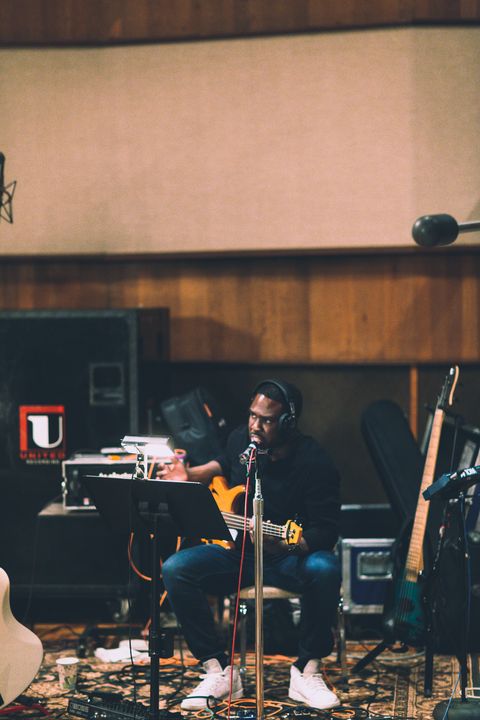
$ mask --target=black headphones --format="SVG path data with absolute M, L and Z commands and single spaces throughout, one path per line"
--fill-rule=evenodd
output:
M 297 422 L 295 407 L 295 404 L 292 397 L 291 397 L 287 386 L 278 380 L 272 379 L 267 379 L 260 382 L 255 388 L 253 393 L 253 397 L 258 394 L 259 389 L 266 384 L 271 384 L 278 388 L 282 394 L 288 409 L 288 411 L 281 414 L 278 419 L 278 427 L 282 438 L 288 438 L 296 428 Z

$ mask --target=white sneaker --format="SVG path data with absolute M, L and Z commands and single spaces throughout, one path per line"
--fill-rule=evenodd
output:
M 292 665 L 291 670 L 291 676 L 289 690 L 289 698 L 300 702 L 311 707 L 319 709 L 328 709 L 339 705 L 340 701 L 336 694 L 328 688 L 320 671 L 320 661 L 312 658 L 306 665 L 302 674 L 296 666 Z
M 197 686 L 181 703 L 181 708 L 185 710 L 197 710 L 207 707 L 207 699 L 213 696 L 217 701 L 230 697 L 230 688 L 231 666 L 227 666 L 223 671 L 219 662 L 215 657 L 203 663 L 203 667 L 205 672 L 205 676 Z M 243 688 L 238 668 L 233 666 L 232 691 L 231 699 L 237 699 L 243 697 Z

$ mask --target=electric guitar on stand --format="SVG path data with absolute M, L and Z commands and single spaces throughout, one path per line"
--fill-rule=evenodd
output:
M 385 639 L 355 665 L 354 671 L 360 671 L 392 643 L 399 641 L 412 646 L 422 646 L 425 641 L 425 633 L 426 629 L 424 603 L 425 593 L 423 546 L 427 524 L 429 504 L 423 497 L 423 493 L 433 482 L 445 412 L 446 408 L 452 405 L 459 374 L 459 366 L 454 366 L 450 370 L 445 380 L 436 405 L 425 462 L 409 544 L 408 552 L 400 579 L 394 582 L 393 609 L 385 614 L 384 621 Z
M 32 632 L 15 619 L 10 609 L 10 583 L 6 572 L 0 567 L 0 709 L 14 700 L 28 687 L 37 674 L 43 659 L 43 648 L 40 639 Z
M 393 611 L 386 620 L 386 626 L 395 638 L 413 646 L 422 645 L 425 639 L 424 584 L 424 570 L 423 547 L 430 503 L 424 499 L 423 493 L 433 482 L 446 406 L 452 406 L 454 392 L 458 381 L 459 369 L 456 365 L 450 369 L 438 399 L 434 415 L 425 463 L 410 540 L 409 547 L 402 578 L 395 587 Z

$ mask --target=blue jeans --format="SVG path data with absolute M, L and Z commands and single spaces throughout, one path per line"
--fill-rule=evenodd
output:
M 214 621 L 206 595 L 227 596 L 237 591 L 240 554 L 238 549 L 228 550 L 216 544 L 205 544 L 181 550 L 168 558 L 163 565 L 163 579 L 170 603 L 182 628 L 187 645 L 194 656 L 201 661 L 224 654 L 225 648 Z M 335 626 L 340 584 L 340 572 L 338 559 L 332 551 L 318 551 L 300 557 L 289 553 L 278 556 L 264 554 L 263 581 L 265 586 L 273 586 L 301 594 L 301 612 L 298 655 L 301 660 L 326 657 L 333 650 L 333 634 L 331 628 Z M 242 587 L 254 585 L 254 555 L 250 552 L 245 557 L 242 578 Z

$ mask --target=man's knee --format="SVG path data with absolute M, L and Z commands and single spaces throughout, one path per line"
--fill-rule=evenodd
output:
M 305 571 L 308 578 L 315 582 L 320 582 L 323 586 L 327 585 L 333 588 L 339 588 L 341 579 L 340 572 L 340 566 L 339 561 L 334 553 L 325 551 L 318 551 L 309 556 L 305 565 Z
M 175 577 L 175 555 L 172 555 L 166 560 L 162 564 L 162 576 L 164 583 L 166 586 L 170 585 L 170 580 Z
M 191 562 L 188 556 L 188 551 L 181 551 L 172 555 L 162 563 L 162 575 L 164 583 L 167 588 L 172 587 L 175 583 L 184 578 L 188 571 Z

